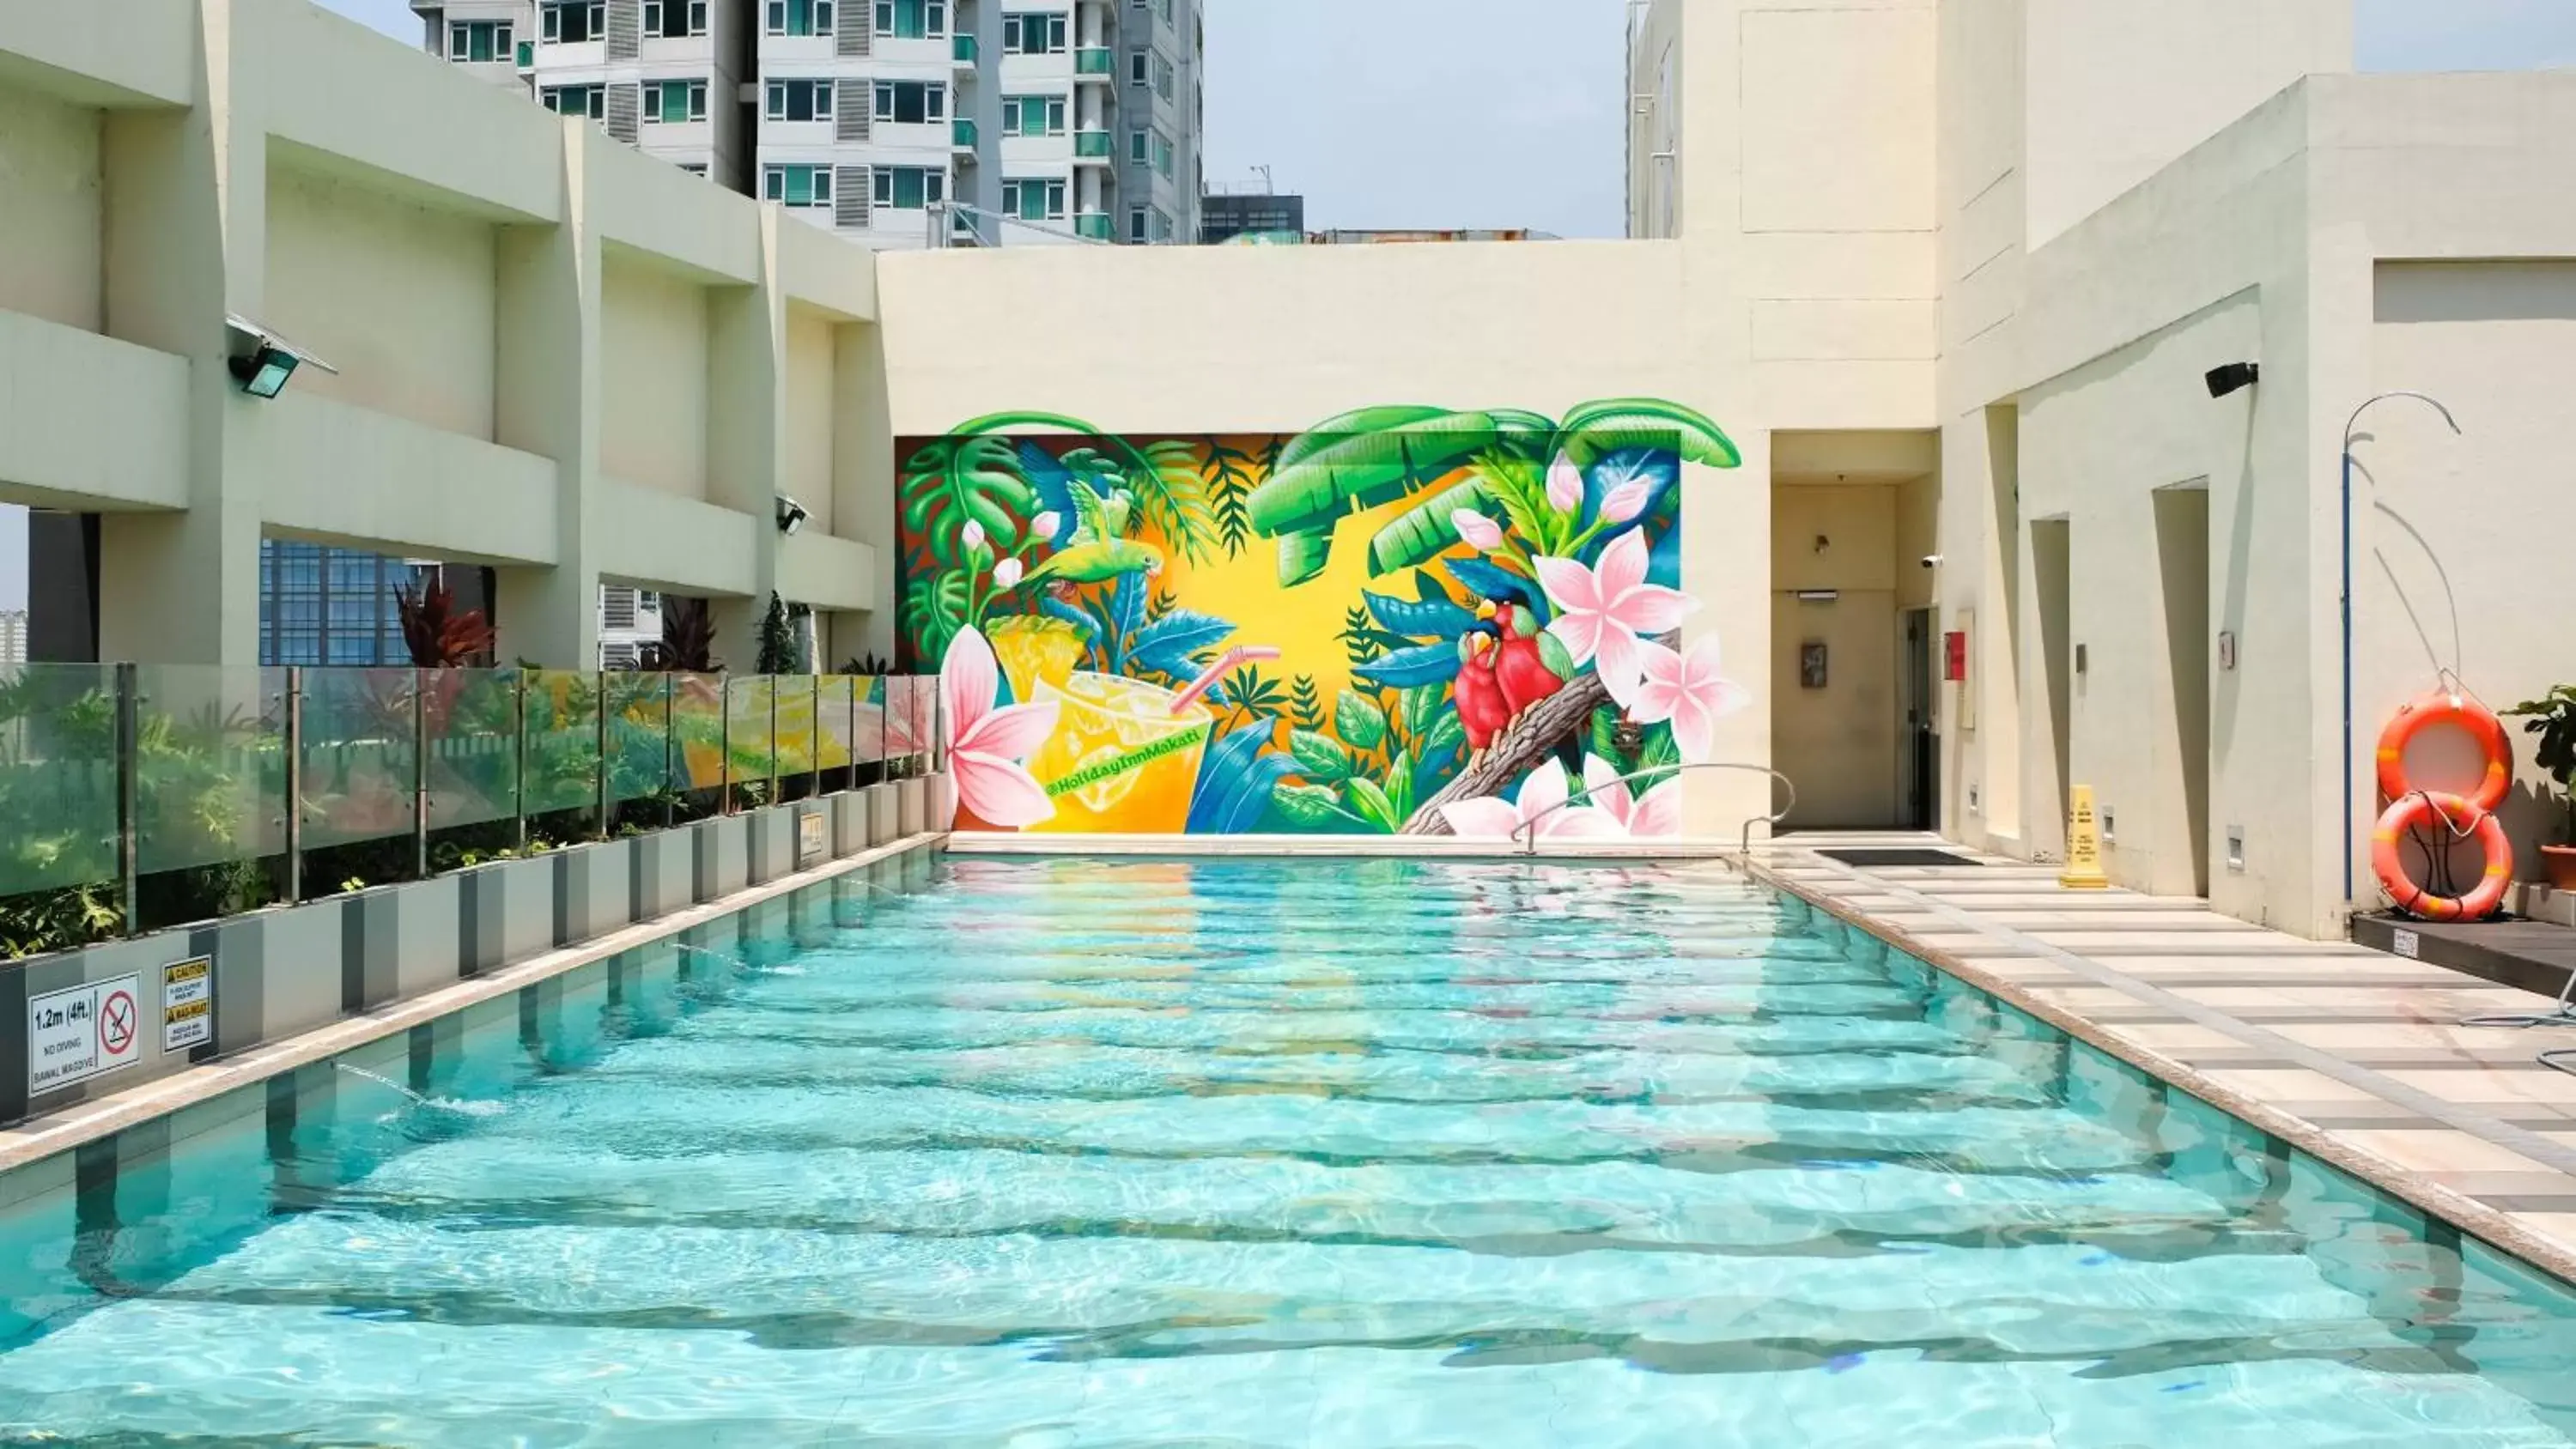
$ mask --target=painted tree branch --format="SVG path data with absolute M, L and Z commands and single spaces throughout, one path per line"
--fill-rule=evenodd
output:
M 1585 670 L 1561 690 L 1518 717 L 1479 759 L 1419 808 L 1400 833 L 1407 835 L 1432 836 L 1452 833 L 1439 807 L 1459 800 L 1495 796 L 1585 728 L 1596 709 L 1609 701 L 1606 689 L 1597 671 Z

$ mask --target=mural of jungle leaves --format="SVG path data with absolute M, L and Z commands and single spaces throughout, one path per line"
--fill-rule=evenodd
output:
M 1372 538 L 1369 549 L 1371 575 L 1379 576 L 1424 563 L 1461 542 L 1453 516 L 1460 511 L 1473 512 L 1490 505 L 1493 500 L 1483 482 L 1472 479 L 1437 493 L 1385 526 Z
M 1404 688 L 1418 686 L 1444 684 L 1456 678 L 1462 666 L 1458 648 L 1449 644 L 1433 644 L 1393 651 L 1353 670 L 1354 676 L 1374 684 Z
M 1174 608 L 1140 629 L 1129 642 L 1128 653 L 1132 664 L 1182 682 L 1189 681 L 1212 653 L 1237 631 L 1233 623 L 1204 614 Z
M 1385 741 L 1389 729 L 1386 714 L 1374 701 L 1356 691 L 1345 690 L 1338 696 L 1335 712 L 1335 727 L 1342 740 L 1357 751 L 1374 751 Z
M 1187 828 L 1191 834 L 1238 834 L 1253 831 L 1273 802 L 1274 792 L 1297 771 L 1297 760 L 1270 750 L 1270 730 L 1257 727 L 1231 731 L 1212 746 L 1200 771 L 1188 815 Z
M 1354 764 L 1339 742 L 1317 731 L 1300 728 L 1291 730 L 1290 751 L 1301 773 L 1315 783 L 1336 783 L 1351 774 Z
M 1292 683 L 1290 719 L 1295 727 L 1309 731 L 1321 731 L 1325 724 L 1325 717 L 1317 684 L 1311 675 L 1299 674 Z
M 1587 466 L 1603 454 L 1626 445 L 1676 451 L 1683 460 L 1719 468 L 1740 467 L 1741 451 L 1714 422 L 1694 410 L 1657 399 L 1627 398 L 1585 403 L 1566 414 L 1559 426 L 1557 447 L 1573 454 L 1577 463 Z
M 1053 709 L 1047 732 L 1012 761 L 1055 811 L 1016 828 L 1072 832 L 1496 833 L 1532 771 L 1700 757 L 1711 748 L 1710 717 L 1741 705 L 1747 693 L 1696 662 L 1683 664 L 1671 628 L 1691 603 L 1678 595 L 1683 465 L 1734 466 L 1735 445 L 1700 413 L 1656 399 L 1606 399 L 1551 417 L 1515 408 L 1374 407 L 1328 419 L 1299 435 L 1114 437 L 1059 413 L 995 413 L 938 438 L 902 442 L 900 586 L 907 664 L 933 666 L 969 639 L 994 655 L 996 705 Z M 1631 819 L 1579 797 L 1557 824 L 1615 834 Z M 993 829 L 997 817 L 962 799 L 965 817 Z M 1642 674 L 1662 684 L 1617 709 Z
M 1369 615 L 1390 631 L 1412 640 L 1453 641 L 1476 623 L 1473 613 L 1451 601 L 1434 583 L 1428 594 L 1418 601 L 1407 601 L 1367 591 L 1362 594 Z
M 958 436 L 929 442 L 915 452 L 901 482 L 902 519 L 909 536 L 922 538 L 935 561 L 953 567 L 966 561 L 962 525 L 971 520 L 990 538 L 1007 547 L 1019 540 L 1023 519 L 1035 516 L 1037 492 L 1024 475 L 1017 447 L 1009 439 L 989 436 Z M 948 516 L 948 527 L 932 528 L 934 517 L 943 512 Z

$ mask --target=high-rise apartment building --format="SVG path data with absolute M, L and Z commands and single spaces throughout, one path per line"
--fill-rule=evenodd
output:
M 594 118 L 612 135 L 720 183 L 777 202 L 805 220 L 877 246 L 1010 245 L 1074 239 L 1127 243 L 1188 243 L 1198 236 L 1204 96 L 1204 0 L 413 0 L 432 52 L 524 91 L 551 110 Z

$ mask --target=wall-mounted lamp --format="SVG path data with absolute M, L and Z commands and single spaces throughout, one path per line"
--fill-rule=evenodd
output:
M 336 375 L 339 370 L 248 319 L 229 315 L 226 320 L 230 355 L 227 360 L 228 369 L 249 396 L 263 400 L 278 397 L 300 365 L 309 365 Z
M 2249 362 L 2228 363 L 2205 374 L 2205 382 L 2212 398 L 2221 399 L 2258 383 L 2260 375 L 2258 364 Z
M 810 517 L 810 511 L 795 499 L 785 495 L 779 495 L 776 500 L 776 524 L 782 535 L 792 536 L 797 533 Z
M 1839 601 L 1839 591 L 1831 589 L 1802 589 L 1794 592 L 1794 597 L 1797 602 L 1808 604 L 1831 604 Z

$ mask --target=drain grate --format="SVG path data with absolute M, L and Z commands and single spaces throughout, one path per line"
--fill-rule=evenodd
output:
M 1896 848 L 1864 848 L 1820 849 L 1815 854 L 1855 867 L 1981 868 L 1980 862 L 1948 852 L 1929 848 L 1900 847 Z

